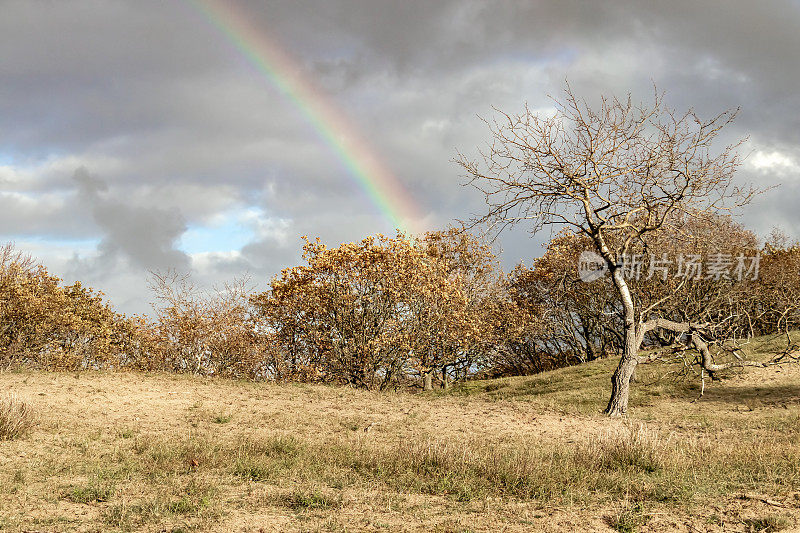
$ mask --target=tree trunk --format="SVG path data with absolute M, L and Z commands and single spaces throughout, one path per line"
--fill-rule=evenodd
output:
M 429 391 L 433 390 L 432 383 L 432 376 L 433 370 L 427 370 L 423 375 L 423 391 Z
M 608 416 L 617 417 L 625 415 L 627 411 L 631 379 L 638 363 L 638 351 L 641 341 L 635 318 L 634 304 L 627 284 L 623 277 L 621 268 L 613 264 L 611 268 L 613 281 L 623 303 L 625 326 L 625 345 L 621 359 L 612 377 L 612 393 L 605 411 Z
M 625 348 L 617 368 L 612 376 L 612 393 L 608 404 L 604 412 L 611 417 L 617 417 L 625 415 L 627 412 L 630 387 L 630 383 L 638 363 L 638 348 L 636 345 L 637 338 L 635 324 L 627 328 Z
M 446 390 L 449 389 L 450 384 L 449 380 L 449 376 L 447 372 L 447 368 L 443 366 L 442 371 L 442 388 Z

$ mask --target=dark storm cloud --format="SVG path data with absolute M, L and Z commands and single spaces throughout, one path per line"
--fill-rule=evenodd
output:
M 105 288 L 120 306 L 144 311 L 142 270 L 172 267 L 191 269 L 206 283 L 249 271 L 264 281 L 269 274 L 299 260 L 300 235 L 320 236 L 330 243 L 360 239 L 368 232 L 393 231 L 335 154 L 295 106 L 252 65 L 190 3 L 149 0 L 0 0 L 0 230 L 5 238 L 98 241 L 94 255 L 49 258 L 65 273 Z M 365 0 L 295 1 L 228 0 L 259 30 L 276 40 L 353 124 L 408 190 L 431 226 L 439 227 L 482 211 L 481 196 L 460 184 L 459 169 L 451 161 L 457 149 L 473 155 L 489 134 L 478 116 L 492 117 L 492 107 L 518 112 L 526 101 L 535 110 L 551 106 L 546 94 L 558 95 L 567 77 L 577 93 L 592 100 L 602 93 L 651 98 L 653 81 L 666 93 L 667 103 L 679 109 L 694 107 L 704 117 L 738 105 L 743 110 L 725 140 L 750 136 L 745 152 L 752 152 L 739 177 L 765 185 L 783 181 L 781 191 L 764 194 L 744 214 L 744 221 L 763 233 L 778 223 L 799 237 L 800 101 L 796 88 L 800 79 L 800 8 L 789 0 L 764 3 L 737 1 L 614 2 L 441 0 Z M 189 255 L 180 245 L 187 228 L 207 227 L 252 211 L 264 220 L 252 228 L 252 241 L 238 250 Z M 546 234 L 532 239 L 521 229 L 502 239 L 505 266 L 537 256 Z
M 130 265 L 143 271 L 176 269 L 182 271 L 188 270 L 190 265 L 188 256 L 175 248 L 176 241 L 186 229 L 185 220 L 179 211 L 132 205 L 119 199 L 110 198 L 105 194 L 108 189 L 107 184 L 99 178 L 92 175 L 85 169 L 81 168 L 76 171 L 73 178 L 79 188 L 79 203 L 89 208 L 102 236 L 98 249 L 100 255 L 97 261 L 101 264 L 114 265 L 118 259 L 126 260 Z

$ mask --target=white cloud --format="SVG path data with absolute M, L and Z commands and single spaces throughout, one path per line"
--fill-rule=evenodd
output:
M 198 252 L 190 255 L 192 263 L 192 267 L 196 272 L 205 273 L 211 271 L 217 264 L 222 263 L 235 262 L 242 259 L 242 253 L 238 250 L 232 250 L 224 252 Z
M 800 168 L 796 160 L 792 157 L 786 154 L 776 150 L 769 151 L 765 150 L 758 150 L 753 155 L 748 158 L 748 163 L 757 170 L 762 171 L 797 172 Z

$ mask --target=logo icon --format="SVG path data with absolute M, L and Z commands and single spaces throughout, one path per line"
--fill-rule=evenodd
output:
M 591 282 L 604 276 L 607 270 L 607 265 L 605 260 L 598 254 L 592 251 L 585 251 L 580 254 L 578 262 L 578 272 L 580 279 L 584 282 Z

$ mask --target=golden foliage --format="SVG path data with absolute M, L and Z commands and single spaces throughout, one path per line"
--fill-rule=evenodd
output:
M 52 370 L 113 369 L 182 372 L 258 380 L 327 382 L 379 389 L 412 386 L 427 388 L 476 375 L 502 375 L 531 373 L 601 357 L 621 350 L 622 313 L 618 299 L 608 281 L 582 282 L 577 273 L 577 257 L 592 244 L 584 237 L 568 232 L 558 234 L 531 268 L 520 265 L 507 277 L 500 271 L 488 244 L 462 230 L 452 228 L 415 237 L 377 235 L 329 249 L 318 240 L 304 239 L 303 265 L 285 269 L 271 280 L 266 291 L 254 294 L 244 278 L 207 293 L 199 290 L 187 278 L 173 273 L 153 276 L 151 285 L 156 297 L 155 318 L 126 317 L 113 311 L 99 293 L 78 283 L 68 285 L 10 245 L 0 248 L 0 368 L 23 366 Z M 688 321 L 727 316 L 726 327 L 737 336 L 787 330 L 800 326 L 800 246 L 776 235 L 762 250 L 760 278 L 727 284 L 701 279 L 678 287 L 679 279 L 656 277 L 630 281 L 633 293 L 644 307 L 672 294 L 654 309 L 662 316 Z M 651 236 L 637 244 L 636 252 L 708 254 L 716 250 L 751 251 L 757 244 L 754 235 L 726 217 L 673 221 L 679 233 Z M 673 340 L 653 335 L 646 343 L 656 344 Z
M 305 265 L 287 269 L 273 279 L 269 290 L 253 298 L 259 318 L 274 347 L 269 367 L 274 378 L 331 381 L 369 388 L 385 388 L 416 376 L 430 377 L 433 371 L 443 371 L 443 380 L 468 374 L 496 337 L 495 333 L 503 321 L 498 316 L 499 281 L 493 268 L 493 257 L 488 248 L 463 232 L 448 230 L 413 239 L 401 234 L 393 238 L 380 235 L 334 248 L 306 239 L 304 250 Z
M 29 257 L 14 251 L 12 245 L 7 244 L 0 249 L 0 366 L 22 365 L 54 370 L 73 370 L 119 366 L 121 357 L 132 331 L 125 317 L 116 313 L 103 302 L 103 294 L 82 286 L 80 282 L 67 286 L 60 286 L 61 279 L 49 274 L 43 266 L 37 264 Z

